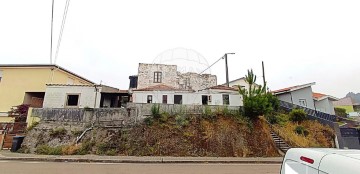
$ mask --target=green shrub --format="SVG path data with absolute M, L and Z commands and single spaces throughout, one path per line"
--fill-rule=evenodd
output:
M 95 142 L 93 141 L 84 141 L 81 145 L 81 146 L 78 150 L 76 154 L 80 155 L 84 155 L 89 154 L 92 150 L 92 149 L 95 144 Z
M 190 123 L 189 122 L 184 116 L 180 115 L 176 115 L 175 118 L 176 125 L 180 127 L 186 126 Z
M 62 128 L 51 129 L 49 135 L 54 138 L 55 137 L 59 137 L 63 136 L 67 134 L 67 130 L 65 128 L 61 127 Z
M 108 156 L 115 156 L 117 153 L 116 149 L 109 149 L 111 150 L 107 150 L 105 154 Z
M 342 108 L 338 108 L 336 107 L 334 108 L 335 112 L 335 115 L 346 118 L 347 116 L 346 109 Z
M 47 155 L 62 155 L 62 149 L 63 147 L 61 146 L 51 147 L 47 145 L 41 145 L 37 147 L 35 152 L 38 154 Z
M 160 119 L 159 120 L 163 123 L 167 122 L 168 118 L 169 120 L 170 114 L 166 112 L 165 112 L 160 115 Z
M 281 125 L 282 126 L 283 126 L 288 122 L 290 118 L 289 119 L 289 115 L 285 114 L 280 114 L 276 116 L 276 120 L 277 124 Z
M 294 132 L 295 130 L 295 134 L 296 133 L 299 135 L 304 135 L 305 137 L 308 136 L 309 133 L 307 129 L 306 131 L 306 128 L 300 125 L 299 125 L 295 128 Z
M 202 117 L 208 119 L 212 119 L 216 116 L 215 113 L 214 114 L 211 108 L 212 107 L 207 106 L 206 105 L 202 114 Z
M 158 119 L 159 119 L 161 114 L 160 113 L 160 105 L 158 104 L 154 104 L 153 106 L 152 104 L 151 110 L 151 114 L 153 118 Z
M 148 126 L 151 126 L 152 125 L 154 121 L 152 117 L 147 117 L 144 119 L 144 123 Z
M 290 119 L 291 121 L 296 122 L 301 122 L 306 120 L 307 118 L 307 116 L 304 110 L 300 109 L 294 109 L 289 113 Z

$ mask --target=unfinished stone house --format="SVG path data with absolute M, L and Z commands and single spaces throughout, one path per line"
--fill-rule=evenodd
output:
M 200 74 L 191 72 L 183 73 L 179 72 L 176 65 L 155 64 L 151 64 L 139 63 L 138 74 L 134 76 L 129 76 L 130 82 L 130 89 L 140 89 L 158 85 L 163 84 L 170 86 L 176 89 L 187 90 L 192 90 L 196 91 L 212 87 L 217 85 L 217 79 L 216 75 L 206 74 Z

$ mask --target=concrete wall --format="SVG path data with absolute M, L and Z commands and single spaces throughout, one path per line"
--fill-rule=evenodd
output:
M 151 64 L 146 64 L 140 63 L 138 70 L 138 85 L 137 89 L 139 89 L 160 84 L 165 84 L 174 87 L 178 89 L 188 89 L 199 90 L 211 87 L 217 85 L 217 79 L 215 75 L 204 74 L 200 75 L 196 73 L 181 73 L 177 71 L 177 65 Z M 162 72 L 162 78 L 161 83 L 154 83 L 154 72 Z
M 46 108 L 63 108 L 67 107 L 66 105 L 67 95 L 70 94 L 79 94 L 79 101 L 78 108 L 82 108 L 87 107 L 93 108 L 95 103 L 95 88 L 91 86 L 47 86 L 46 90 L 43 107 Z M 101 95 L 99 89 L 99 92 L 97 92 L 96 101 L 96 108 L 99 108 L 100 104 Z
M 102 108 L 90 109 L 68 108 L 64 109 L 56 108 L 33 108 L 30 117 L 35 118 L 42 124 L 46 124 L 48 123 L 62 125 L 66 123 L 69 125 L 80 125 L 93 124 L 97 126 L 128 126 L 136 124 L 140 122 L 145 118 L 151 114 L 151 109 L 155 104 L 139 104 L 129 103 L 127 108 Z M 167 112 L 171 114 L 180 113 L 185 113 L 200 114 L 204 112 L 205 108 L 209 107 L 213 111 L 226 107 L 230 110 L 239 110 L 241 107 L 231 106 L 213 106 L 191 105 L 179 105 L 163 104 L 159 104 L 161 112 Z
M 279 100 L 284 101 L 289 103 L 293 103 L 292 102 L 291 94 L 289 93 L 285 93 L 277 95 L 276 96 Z
M 218 109 L 227 108 L 230 110 L 238 110 L 241 108 L 237 106 L 214 106 L 194 105 L 187 105 L 167 104 L 158 104 L 160 107 L 160 112 L 166 112 L 171 114 L 178 113 L 185 113 L 200 114 L 204 112 L 205 108 L 209 108 L 213 111 L 215 111 Z M 137 113 L 135 115 L 139 118 L 144 118 L 147 116 L 151 115 L 151 109 L 154 104 L 144 104 L 132 103 L 128 103 L 128 108 Z
M 126 126 L 135 124 L 143 119 L 142 118 L 138 118 L 135 111 L 131 111 L 131 109 L 121 108 L 106 108 L 86 109 L 82 109 L 68 108 L 64 109 L 54 108 L 37 108 L 33 110 L 31 116 L 34 117 L 38 117 L 41 123 L 52 123 L 54 122 L 62 125 L 65 121 L 68 124 L 94 124 L 98 126 Z
M 330 114 L 334 115 L 335 114 L 334 109 L 334 108 L 331 101 L 328 98 L 318 101 L 315 100 L 315 106 L 317 111 L 319 111 Z

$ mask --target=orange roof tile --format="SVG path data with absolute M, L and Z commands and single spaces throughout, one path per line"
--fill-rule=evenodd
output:
M 295 90 L 301 89 L 309 86 L 315 85 L 315 82 L 306 84 L 300 85 L 298 85 L 294 86 L 281 89 L 272 91 L 270 92 L 275 94 L 278 93 L 284 93 L 289 92 Z
M 238 91 L 238 89 L 226 86 L 222 85 L 216 85 L 218 86 L 214 86 L 207 89 L 223 90 L 227 90 Z
M 315 93 L 314 91 L 313 96 L 313 98 L 318 99 L 322 98 L 323 97 L 327 96 L 327 95 L 320 93 Z

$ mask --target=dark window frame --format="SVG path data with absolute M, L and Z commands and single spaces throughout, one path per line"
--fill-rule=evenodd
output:
M 153 96 L 151 95 L 147 95 L 147 103 L 152 103 L 153 101 Z
M 162 83 L 162 72 L 158 71 L 156 71 L 155 73 L 154 71 L 154 75 L 153 82 L 156 83 Z
M 81 97 L 80 93 L 68 93 L 66 96 L 65 106 L 68 107 L 79 107 L 80 99 L 80 95 Z M 77 96 L 77 104 L 76 105 L 72 104 L 69 105 L 69 98 L 72 96 Z
M 162 98 L 162 102 L 163 104 L 167 104 L 168 102 L 168 95 L 163 95 Z
M 228 94 L 223 94 L 222 97 L 223 101 L 223 105 L 230 105 L 230 95 Z
M 174 95 L 174 104 L 183 104 L 183 95 Z M 179 98 L 176 98 L 180 96 L 181 97 L 179 101 L 177 99 Z

